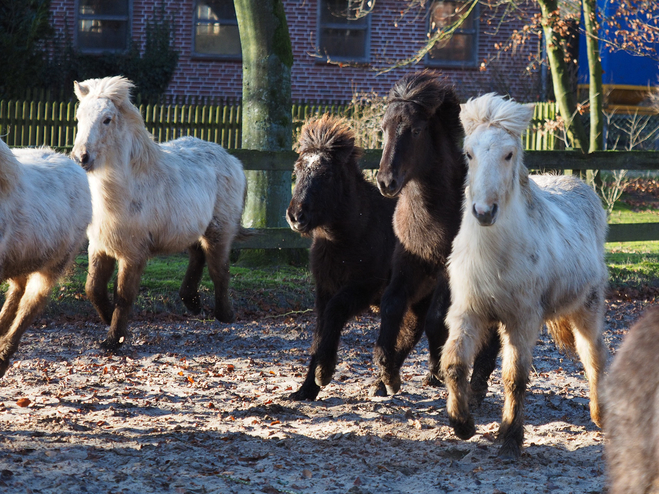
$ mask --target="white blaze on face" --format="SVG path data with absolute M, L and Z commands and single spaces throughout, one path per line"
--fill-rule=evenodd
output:
M 72 153 L 79 161 L 85 153 L 89 156 L 89 160 L 98 166 L 103 157 L 104 152 L 107 147 L 113 145 L 109 140 L 113 126 L 116 122 L 118 111 L 114 104 L 108 99 L 103 98 L 101 99 L 92 99 L 81 102 L 76 115 L 78 120 L 76 137 Z
M 472 200 L 470 207 L 479 214 L 491 212 L 495 204 L 499 210 L 505 204 L 510 190 L 514 187 L 515 171 L 518 160 L 518 147 L 513 137 L 501 128 L 482 125 L 466 138 L 464 146 L 469 166 L 468 183 L 468 198 Z
M 309 170 L 311 170 L 319 164 L 321 160 L 321 155 L 316 153 L 311 155 L 307 156 L 305 162 L 305 167 Z

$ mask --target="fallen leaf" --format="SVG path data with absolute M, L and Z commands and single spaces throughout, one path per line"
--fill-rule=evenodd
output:
M 308 479 L 312 478 L 313 474 L 309 469 L 303 469 L 302 473 L 303 477 L 304 477 Z
M 361 477 L 357 477 L 354 482 L 353 484 L 356 486 L 360 486 L 362 483 L 361 479 L 359 478 Z
M 30 405 L 31 404 L 31 400 L 27 398 L 21 398 L 15 403 L 20 407 L 26 407 Z

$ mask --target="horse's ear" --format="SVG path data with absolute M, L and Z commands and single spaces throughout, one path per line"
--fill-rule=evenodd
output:
M 89 94 L 89 88 L 86 86 L 77 82 L 78 81 L 74 81 L 74 91 L 79 100 L 81 100 Z
M 466 104 L 461 104 L 460 107 L 461 108 L 460 115 L 460 120 L 466 134 L 470 134 L 477 127 L 480 122 L 475 116 L 473 112 L 467 111 L 468 105 Z
M 522 105 L 523 109 L 523 117 L 527 122 L 527 128 L 530 123 L 533 117 L 535 108 L 535 104 L 533 103 L 527 103 L 529 104 L 524 104 Z

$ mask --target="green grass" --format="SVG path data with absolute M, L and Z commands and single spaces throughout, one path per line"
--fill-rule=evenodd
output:
M 237 316 L 242 319 L 259 318 L 269 315 L 276 316 L 295 311 L 303 311 L 313 307 L 313 284 L 308 267 L 281 266 L 247 267 L 233 265 L 230 269 L 231 274 L 230 293 Z M 140 291 L 135 303 L 134 312 L 141 315 L 168 312 L 183 314 L 186 310 L 178 295 L 178 291 L 189 261 L 185 254 L 154 258 L 149 261 L 141 279 Z M 68 273 L 53 290 L 52 302 L 48 306 L 45 317 L 69 316 L 95 314 L 94 310 L 84 293 L 88 260 L 86 255 L 80 255 Z M 206 268 L 200 286 L 200 295 L 208 317 L 212 317 L 213 297 L 213 285 Z M 114 278 L 108 286 L 111 294 L 114 286 Z M 6 283 L 0 290 L 6 292 Z

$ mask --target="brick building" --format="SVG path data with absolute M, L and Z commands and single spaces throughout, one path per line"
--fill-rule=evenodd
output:
M 514 53 L 508 52 L 498 55 L 494 45 L 505 43 L 515 29 L 521 29 L 521 22 L 510 22 L 496 28 L 486 22 L 493 14 L 483 9 L 474 11 L 446 47 L 434 50 L 418 64 L 380 73 L 394 62 L 410 58 L 422 47 L 432 26 L 450 23 L 455 10 L 464 7 L 464 2 L 453 0 L 433 0 L 410 8 L 410 0 L 376 0 L 374 9 L 366 17 L 350 20 L 345 15 L 348 0 L 284 0 L 294 57 L 292 72 L 292 100 L 348 101 L 356 93 L 374 92 L 384 96 L 395 81 L 405 74 L 426 67 L 439 70 L 453 82 L 463 98 L 491 91 L 506 93 L 522 101 L 537 100 L 540 96 L 539 74 L 527 68 L 530 60 L 539 52 L 538 42 L 524 45 Z M 51 0 L 53 24 L 57 31 L 72 33 L 75 48 L 88 53 L 126 50 L 129 36 L 140 47 L 144 46 L 146 21 L 152 19 L 162 4 L 174 21 L 174 45 L 179 54 L 178 66 L 168 89 L 169 94 L 241 97 L 241 64 L 238 32 L 232 0 L 82 0 Z M 481 70 L 484 61 L 488 70 Z

